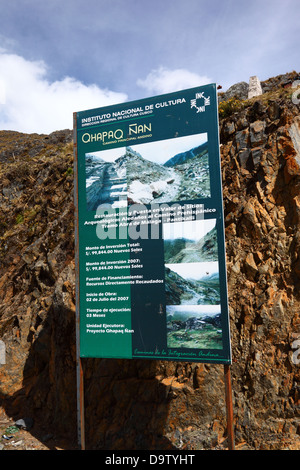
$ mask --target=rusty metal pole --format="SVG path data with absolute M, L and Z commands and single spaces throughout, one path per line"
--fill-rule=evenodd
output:
M 225 388 L 226 405 L 227 419 L 227 426 L 228 442 L 228 446 L 229 450 L 235 450 L 234 434 L 233 425 L 233 411 L 232 394 L 231 381 L 230 366 L 225 364 L 224 366 Z
M 78 413 L 78 440 L 80 444 L 81 450 L 85 450 L 85 414 L 84 409 L 85 411 L 84 404 L 84 377 L 82 365 L 82 361 L 83 360 L 79 359 L 79 389 L 78 404 L 79 408 Z

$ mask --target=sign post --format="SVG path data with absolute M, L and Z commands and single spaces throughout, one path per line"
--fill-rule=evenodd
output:
M 83 389 L 81 358 L 138 358 L 198 362 L 231 365 L 231 356 L 225 255 L 225 248 L 216 85 L 213 84 L 126 103 L 74 113 L 76 238 L 78 389 L 80 396 Z M 228 371 L 226 367 L 225 381 L 228 392 Z M 79 411 L 84 408 L 80 398 Z M 85 422 L 80 412 L 81 423 Z
M 228 364 L 224 364 L 225 389 L 226 404 L 227 418 L 227 428 L 228 442 L 228 446 L 229 450 L 234 450 L 235 448 L 234 438 L 233 419 L 233 408 L 232 399 L 231 378 L 230 367 Z

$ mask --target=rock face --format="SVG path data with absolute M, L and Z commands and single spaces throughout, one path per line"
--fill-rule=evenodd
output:
M 233 85 L 225 92 L 220 93 L 219 96 L 219 101 L 226 101 L 233 98 L 236 98 L 240 100 L 246 100 L 248 97 L 249 86 L 248 83 L 244 82 L 240 82 L 238 83 Z
M 59 397 L 61 389 L 73 388 L 75 376 L 73 368 L 75 357 L 74 341 L 69 342 L 66 338 L 74 335 L 74 253 L 73 165 L 72 132 L 56 132 L 49 136 L 29 136 L 16 133 L 1 132 L 0 141 L 1 174 L 0 193 L 1 200 L 0 209 L 1 244 L 0 253 L 0 336 L 6 346 L 6 364 L 0 367 L 0 396 L 2 401 L 9 395 L 13 413 L 26 415 L 33 406 L 32 416 L 47 421 L 51 416 L 55 423 L 59 422 L 62 416 L 68 416 L 74 426 L 73 411 L 76 401 L 73 393 Z M 71 426 L 63 419 L 65 430 Z
M 233 349 L 236 393 L 236 418 L 240 423 L 239 433 L 243 429 L 259 448 L 265 447 L 268 439 L 270 448 L 278 447 L 279 432 L 283 441 L 299 433 L 299 421 L 296 417 L 299 412 L 299 367 L 292 360 L 292 343 L 300 333 L 299 314 L 299 255 L 300 251 L 299 238 L 300 167 L 297 147 L 293 142 L 291 135 L 295 135 L 299 125 L 299 107 L 293 105 L 290 93 L 283 87 L 277 87 L 266 94 L 221 123 L 222 159 L 223 171 L 229 294 L 232 323 Z
M 235 438 L 237 446 L 252 449 L 299 449 L 300 364 L 294 346 L 300 338 L 300 205 L 299 105 L 293 103 L 287 83 L 294 80 L 296 73 L 262 82 L 263 95 L 242 102 L 239 111 L 220 120 L 221 150 L 233 364 L 231 368 L 232 378 Z M 73 175 L 72 133 L 68 131 L 54 133 L 49 136 L 29 135 L 3 131 L 0 136 L 0 337 L 6 348 L 5 364 L 0 364 L 0 392 L 1 406 L 16 419 L 28 416 L 35 420 L 31 433 L 43 432 L 76 439 L 75 297 Z M 223 367 L 204 364 L 133 360 L 103 360 L 89 359 L 84 361 L 86 428 L 87 449 L 205 449 L 226 447 L 226 416 Z M 190 317 L 188 327 L 194 331 L 194 319 Z M 218 328 L 218 317 L 210 327 Z M 188 325 L 178 323 L 179 330 Z M 179 333 L 173 321 L 174 334 Z

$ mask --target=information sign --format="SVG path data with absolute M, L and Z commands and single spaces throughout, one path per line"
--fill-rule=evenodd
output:
M 123 358 L 142 358 L 231 364 L 224 231 L 216 84 L 213 84 L 126 103 L 74 113 L 75 160 L 77 284 L 80 357 Z

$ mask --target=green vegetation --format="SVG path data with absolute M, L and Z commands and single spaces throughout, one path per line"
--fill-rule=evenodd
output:
M 228 117 L 234 113 L 240 111 L 244 106 L 244 101 L 239 100 L 235 98 L 232 98 L 226 101 L 222 101 L 219 105 L 219 114 L 220 118 L 223 118 Z
M 186 330 L 185 328 L 174 331 L 168 333 L 168 347 L 173 348 L 182 348 L 209 349 L 222 349 L 222 336 L 221 331 L 212 325 L 207 324 L 200 330 Z
M 23 223 L 24 219 L 24 218 L 23 214 L 18 214 L 16 218 L 16 224 L 18 224 Z

